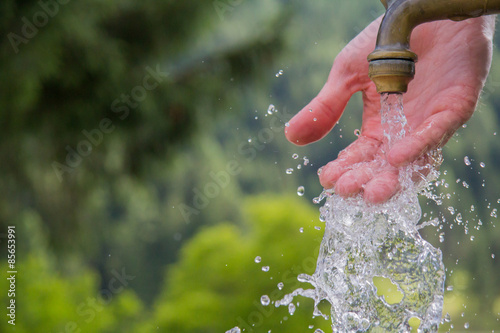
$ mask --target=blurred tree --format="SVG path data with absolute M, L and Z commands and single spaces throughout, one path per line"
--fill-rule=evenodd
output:
M 230 3 L 230 10 L 221 12 L 210 2 L 197 0 L 149 2 L 92 0 L 85 3 L 56 0 L 5 0 L 0 6 L 0 35 L 5 36 L 0 43 L 0 108 L 5 111 L 0 114 L 0 185 L 3 190 L 0 196 L 0 226 L 11 224 L 23 210 L 31 209 L 37 212 L 47 227 L 51 247 L 61 254 L 66 251 L 80 252 L 107 279 L 106 258 L 109 253 L 124 253 L 133 258 L 132 270 L 150 272 L 134 285 L 146 295 L 153 296 L 163 265 L 174 260 L 179 242 L 165 242 L 183 221 L 151 231 L 150 226 L 170 217 L 161 215 L 171 196 L 169 187 L 176 181 L 166 175 L 165 168 L 174 167 L 176 155 L 192 143 L 193 134 L 203 130 L 217 113 L 242 105 L 237 89 L 228 91 L 227 84 L 235 80 L 240 84 L 254 84 L 281 49 L 280 34 L 291 10 L 275 10 L 250 24 L 241 24 L 229 31 L 225 26 L 237 5 Z M 190 189 L 195 182 L 177 178 L 178 187 Z M 148 241 L 133 239 L 139 230 Z M 196 231 L 193 225 L 184 233 L 188 236 Z M 201 165 L 197 159 L 192 165 L 194 170 Z
M 51 332 L 55 333 L 82 332 L 135 332 L 132 328 L 142 318 L 144 309 L 141 301 L 131 289 L 129 282 L 135 278 L 127 272 L 127 266 L 112 270 L 112 279 L 106 281 L 104 288 L 99 288 L 99 277 L 95 271 L 79 264 L 80 260 L 74 260 L 71 266 L 65 265 L 66 271 L 61 272 L 56 258 L 47 248 L 45 231 L 41 220 L 35 212 L 25 212 L 18 221 L 16 228 L 17 244 L 19 244 L 21 234 L 26 240 L 23 247 L 18 247 L 15 280 L 9 280 L 5 278 L 0 279 L 0 303 L 4 305 L 11 304 L 11 300 L 15 301 L 15 317 L 5 317 L 0 322 L 0 331 L 5 332 L 11 331 L 20 332 Z M 0 267 L 2 272 L 8 271 L 7 262 L 2 260 Z M 12 319 L 16 326 L 9 324 Z
M 300 297 L 293 301 L 299 306 L 292 316 L 286 307 L 277 308 L 272 304 L 265 306 L 260 303 L 260 296 L 266 294 L 274 301 L 299 287 L 309 287 L 296 281 L 297 274 L 314 272 L 321 236 L 314 226 L 320 223 L 317 218 L 318 213 L 302 200 L 297 198 L 262 196 L 246 200 L 244 207 L 246 217 L 243 225 L 239 228 L 231 224 L 225 223 L 202 230 L 182 248 L 180 260 L 168 271 L 168 276 L 163 292 L 156 302 L 154 315 L 150 325 L 144 327 L 144 332 L 149 332 L 151 327 L 158 327 L 161 332 L 223 332 L 237 325 L 247 332 L 286 332 L 305 331 L 310 324 L 325 329 L 331 324 L 322 318 L 311 319 L 313 301 Z M 282 291 L 277 286 L 281 282 L 285 283 Z M 257 256 L 261 256 L 261 261 L 254 260 Z M 262 269 L 267 266 L 269 271 Z

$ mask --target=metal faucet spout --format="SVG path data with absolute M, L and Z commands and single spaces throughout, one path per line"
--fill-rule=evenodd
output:
M 418 57 L 410 48 L 410 39 L 413 29 L 423 23 L 448 19 L 457 21 L 492 14 L 500 13 L 500 0 L 381 0 L 387 10 L 379 29 L 375 50 L 368 56 L 369 66 L 369 76 L 375 84 L 379 93 L 401 93 L 406 92 L 409 83 L 415 75 L 415 63 Z

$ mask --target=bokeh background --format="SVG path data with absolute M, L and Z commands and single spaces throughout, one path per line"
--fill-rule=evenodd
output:
M 303 298 L 293 316 L 284 308 L 261 306 L 260 297 L 266 293 L 274 300 L 302 285 L 295 279 L 299 273 L 313 273 L 323 227 L 312 199 L 322 191 L 315 172 L 356 138 L 354 132 L 359 127 L 362 107 L 360 94 L 354 96 L 339 124 L 323 141 L 306 147 L 294 147 L 283 138 L 284 123 L 317 93 L 325 81 L 335 55 L 370 22 L 383 13 L 383 6 L 376 0 L 339 1 L 257 0 L 174 1 L 90 0 L 2 0 L 0 10 L 0 271 L 7 276 L 7 226 L 15 225 L 17 250 L 16 327 L 9 325 L 4 313 L 0 322 L 1 332 L 224 332 L 237 325 L 247 332 L 308 332 L 320 327 L 328 332 L 329 322 L 312 316 L 312 301 Z M 422 198 L 425 219 L 440 218 L 443 226 L 424 228 L 425 238 L 442 249 L 447 271 L 445 310 L 452 320 L 441 327 L 443 331 L 489 332 L 500 327 L 500 227 L 496 213 L 500 203 L 500 126 L 500 52 L 495 51 L 492 70 L 479 107 L 471 121 L 455 135 L 445 149 L 440 186 L 435 187 L 438 202 Z M 0 279 L 0 303 L 7 306 L 7 279 Z M 304 186 L 305 195 L 297 196 L 297 187 Z

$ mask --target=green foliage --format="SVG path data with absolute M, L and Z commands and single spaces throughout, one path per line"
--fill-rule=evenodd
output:
M 15 299 L 15 327 L 7 322 L 10 318 L 0 321 L 0 331 L 5 332 L 51 332 L 55 333 L 78 332 L 134 332 L 133 327 L 139 321 L 144 310 L 142 303 L 131 289 L 126 279 L 122 280 L 117 279 L 103 283 L 99 281 L 99 276 L 93 270 L 80 266 L 75 266 L 71 271 L 59 272 L 56 259 L 41 242 L 32 242 L 43 233 L 39 219 L 32 215 L 27 215 L 17 224 L 16 231 L 18 244 L 22 235 L 31 239 L 28 254 L 25 247 L 18 247 L 15 279 L 14 288 L 6 278 L 0 279 L 0 288 L 3 292 L 0 296 L 0 303 L 8 305 L 11 299 Z M 7 262 L 2 261 L 0 268 L 2 272 L 8 272 Z
M 254 331 L 293 332 L 311 322 L 308 300 L 303 302 L 293 317 L 284 308 L 260 307 L 259 296 L 273 293 L 279 280 L 285 282 L 285 293 L 297 287 L 296 274 L 313 271 L 320 234 L 308 222 L 318 220 L 311 209 L 295 200 L 272 197 L 252 200 L 252 196 L 264 192 L 293 193 L 298 185 L 305 185 L 307 200 L 322 191 L 315 172 L 355 138 L 353 130 L 360 127 L 362 105 L 360 95 L 354 97 L 337 127 L 322 141 L 306 147 L 294 147 L 281 135 L 284 123 L 319 91 L 326 80 L 333 58 L 351 38 L 384 10 L 378 1 L 217 1 L 225 6 L 217 9 L 212 1 L 125 1 L 111 0 L 69 1 L 16 51 L 8 37 L 9 33 L 23 35 L 23 17 L 30 21 L 41 9 L 39 0 L 3 0 L 0 4 L 0 73 L 0 132 L 0 232 L 13 223 L 19 228 L 19 268 L 19 332 L 64 332 L 66 323 L 73 321 L 85 332 L 117 332 L 162 330 L 168 332 L 220 332 L 236 325 L 263 321 Z M 498 111 L 500 107 L 500 52 L 495 51 L 492 70 L 477 113 L 444 149 L 446 175 L 441 206 L 422 201 L 427 217 L 446 217 L 445 230 L 426 230 L 426 238 L 442 248 L 448 272 L 447 285 L 454 285 L 454 291 L 447 292 L 446 308 L 457 328 L 469 320 L 471 329 L 490 329 L 497 326 L 500 306 L 499 267 L 490 254 L 500 255 L 494 209 L 499 209 L 498 198 Z M 207 205 L 186 221 L 179 210 L 180 203 L 194 207 L 194 190 L 202 190 L 213 180 L 209 174 L 224 170 L 229 160 L 236 160 L 242 167 Z M 113 278 L 112 270 L 124 267 L 135 279 L 88 323 L 89 315 L 78 315 L 77 307 L 89 298 L 101 299 L 98 292 Z M 110 119 L 112 130 L 60 180 L 52 163 L 66 164 L 69 149 L 88 139 L 83 132 L 99 129 L 103 119 Z M 148 68 L 157 69 L 170 74 L 137 105 L 118 110 L 112 104 L 142 84 Z M 134 293 L 148 304 L 155 303 L 154 316 L 142 325 L 147 313 Z M 265 114 L 270 102 L 278 108 L 279 121 Z M 292 152 L 310 158 L 308 166 L 291 158 Z M 458 227 L 456 222 L 448 207 L 461 213 L 464 223 Z M 464 167 L 463 156 L 468 155 L 474 164 Z M 5 258 L 5 245 L 0 241 L 0 257 Z M 271 128 L 273 136 L 262 140 L 262 135 Z M 257 265 L 252 259 L 259 254 L 264 261 Z M 261 265 L 270 265 L 270 273 L 261 272 Z M 445 232 L 445 242 L 438 243 L 439 233 Z M 284 174 L 286 168 L 294 168 L 293 176 Z M 180 261 L 176 263 L 180 247 L 184 247 Z M 282 68 L 284 75 L 274 76 Z
M 70 1 L 6 0 L 0 6 L 0 50 L 0 110 L 0 129 L 2 136 L 0 143 L 0 185 L 3 190 L 0 200 L 0 226 L 2 230 L 25 210 L 35 210 L 47 228 L 50 248 L 63 257 L 69 252 L 75 253 L 99 271 L 103 279 L 109 279 L 109 265 L 129 265 L 134 272 L 152 272 L 133 281 L 133 286 L 146 300 L 154 297 L 164 265 L 174 261 L 181 242 L 165 242 L 179 232 L 188 237 L 196 231 L 196 226 L 187 226 L 177 211 L 172 211 L 173 203 L 184 201 L 192 195 L 192 188 L 205 182 L 204 176 L 192 177 L 209 151 L 194 151 L 188 158 L 178 157 L 197 140 L 210 139 L 210 150 L 214 147 L 212 137 L 205 133 L 213 118 L 228 108 L 241 106 L 244 93 L 237 88 L 228 91 L 227 84 L 235 78 L 240 85 L 254 85 L 282 48 L 279 29 L 274 26 L 285 24 L 290 11 L 274 10 L 262 19 L 241 21 L 238 30 L 229 25 L 232 11 L 219 15 L 211 2 L 198 0 L 153 2 L 92 0 L 85 3 Z M 237 215 L 234 210 L 217 214 L 216 218 L 228 218 Z M 47 22 L 34 25 L 37 18 L 48 16 Z M 214 220 L 208 213 L 199 224 Z M 47 14 L 46 5 L 51 6 L 52 15 Z M 113 260 L 105 260 L 112 252 Z M 217 166 L 202 162 L 213 169 Z M 260 85 L 263 94 L 266 85 Z M 33 24 L 32 33 L 27 33 Z
M 278 197 L 266 195 L 249 199 L 244 202 L 245 220 L 240 227 L 225 223 L 202 230 L 183 247 L 179 261 L 169 269 L 164 291 L 156 303 L 151 327 L 159 327 L 161 332 L 223 332 L 235 326 L 250 332 L 286 332 L 306 330 L 309 325 L 320 327 L 328 327 L 330 323 L 322 319 L 311 319 L 312 311 L 312 300 L 300 298 L 300 305 L 293 316 L 289 315 L 286 308 L 275 308 L 272 304 L 264 307 L 259 300 L 261 295 L 268 294 L 273 302 L 279 299 L 286 293 L 298 287 L 307 287 L 296 280 L 297 274 L 314 272 L 321 233 L 314 229 L 317 219 L 317 212 L 299 198 Z M 285 286 L 281 292 L 276 285 L 282 281 Z M 259 263 L 254 262 L 255 256 L 260 256 L 263 260 Z M 269 266 L 268 273 L 261 269 L 265 266 Z M 304 233 L 299 232 L 300 228 L 304 228 Z

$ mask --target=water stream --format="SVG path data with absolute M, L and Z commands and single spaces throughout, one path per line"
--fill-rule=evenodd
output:
M 313 299 L 315 304 L 313 315 L 331 319 L 333 332 L 409 332 L 417 327 L 419 332 L 436 332 L 442 315 L 445 273 L 440 250 L 435 248 L 421 237 L 418 230 L 422 227 L 418 194 L 430 179 L 438 176 L 432 165 L 412 165 L 398 170 L 402 190 L 385 204 L 367 205 L 360 197 L 342 198 L 329 191 L 322 192 L 321 198 L 327 198 L 320 211 L 325 224 L 325 232 L 321 245 L 315 273 L 311 276 L 304 274 L 299 275 L 299 281 L 313 285 L 308 289 L 300 288 L 287 295 L 283 299 L 275 301 L 275 306 L 290 306 L 298 295 Z M 401 95 L 382 95 L 382 122 L 384 130 L 384 151 L 407 134 L 407 123 L 403 111 Z M 331 306 L 330 314 L 321 313 L 317 305 L 325 299 Z M 415 178 L 423 180 L 415 185 Z M 382 158 L 377 163 L 385 163 Z M 393 289 L 388 294 L 385 289 Z

